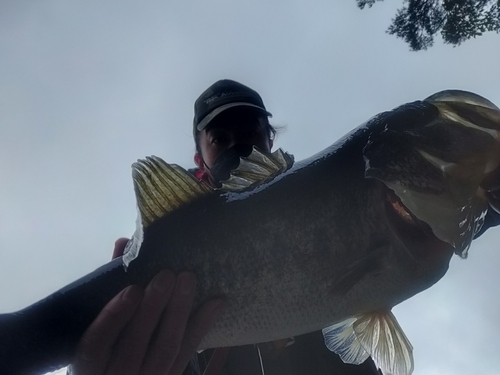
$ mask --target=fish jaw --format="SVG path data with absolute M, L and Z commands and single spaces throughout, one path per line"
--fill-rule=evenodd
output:
M 395 243 L 399 242 L 401 251 L 404 255 L 416 264 L 428 269 L 436 269 L 433 273 L 434 277 L 427 279 L 428 288 L 444 276 L 448 269 L 449 261 L 455 249 L 448 243 L 439 239 L 428 224 L 420 220 L 407 209 L 393 190 L 386 188 L 385 195 L 385 209 L 387 221 L 395 237 Z

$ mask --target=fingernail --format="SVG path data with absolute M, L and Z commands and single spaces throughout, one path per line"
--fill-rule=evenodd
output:
M 174 282 L 174 278 L 173 274 L 169 271 L 165 270 L 163 270 L 156 276 L 153 285 L 154 289 L 160 292 L 164 292 L 172 286 Z
M 130 287 L 126 288 L 122 295 L 122 299 L 127 302 L 131 304 L 135 303 L 140 299 L 142 295 L 142 291 L 139 287 L 135 286 L 128 286 Z
M 194 290 L 196 285 L 196 280 L 195 276 L 191 273 L 185 272 L 186 273 L 181 273 L 178 277 L 179 289 L 180 293 L 186 295 L 192 294 Z

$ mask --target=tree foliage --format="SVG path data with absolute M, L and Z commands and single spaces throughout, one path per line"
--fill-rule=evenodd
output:
M 432 46 L 436 35 L 440 33 L 444 42 L 456 46 L 473 37 L 477 37 L 488 31 L 500 32 L 500 0 L 403 0 L 403 7 L 398 10 L 387 32 L 405 40 L 413 51 L 424 50 Z M 384 0 L 356 0 L 359 8 L 372 7 L 376 1 Z

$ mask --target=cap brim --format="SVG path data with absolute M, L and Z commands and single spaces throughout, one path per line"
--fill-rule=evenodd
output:
M 241 107 L 250 107 L 255 108 L 260 110 L 268 116 L 272 118 L 272 114 L 264 109 L 265 108 L 250 103 L 244 102 L 232 102 L 234 103 L 229 103 L 221 106 L 215 109 L 202 119 L 196 127 L 197 131 L 201 131 L 206 128 L 209 123 L 218 115 L 224 111 L 228 109 L 240 106 Z

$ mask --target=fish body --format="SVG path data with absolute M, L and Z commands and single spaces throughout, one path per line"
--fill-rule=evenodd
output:
M 296 165 L 276 179 L 249 192 L 232 192 L 209 196 L 173 215 L 169 215 L 145 229 L 143 245 L 152 260 L 135 263 L 139 267 L 154 267 L 158 254 L 169 254 L 168 267 L 176 271 L 193 270 L 198 277 L 200 301 L 216 295 L 226 297 L 229 307 L 203 342 L 203 348 L 240 345 L 273 340 L 321 329 L 345 317 L 368 311 L 387 309 L 431 285 L 444 275 L 453 252 L 449 246 L 439 254 L 442 258 L 425 259 L 428 253 L 410 255 L 398 237 L 387 214 L 386 187 L 380 181 L 364 178 L 365 163 L 361 154 L 368 137 L 369 126 L 347 137 L 346 143 L 336 144 L 324 152 Z M 352 264 L 367 261 L 366 272 L 375 274 L 362 279 L 346 294 L 337 292 L 335 284 Z M 171 234 L 189 232 L 189 238 Z M 146 274 L 141 268 L 137 274 Z M 435 239 L 428 237 L 430 244 Z M 200 220 L 193 222 L 195 216 Z
M 408 104 L 376 116 L 318 155 L 271 173 L 262 172 L 272 158 L 256 151 L 240 164 L 224 189 L 212 191 L 181 171 L 153 157 L 134 165 L 135 186 L 142 222 L 128 247 L 128 253 L 39 302 L 16 313 L 0 315 L 0 374 L 35 374 L 56 369 L 68 364 L 80 337 L 105 304 L 124 287 L 131 284 L 146 285 L 159 270 L 166 268 L 176 271 L 192 270 L 198 278 L 198 305 L 210 298 L 222 296 L 227 302 L 227 308 L 213 329 L 205 338 L 200 349 L 263 342 L 285 338 L 333 326 L 326 342 L 348 362 L 357 364 L 371 354 L 379 367 L 397 374 L 408 374 L 412 371 L 411 347 L 390 314 L 390 308 L 434 284 L 446 273 L 453 251 L 464 257 L 475 234 L 479 232 L 488 204 L 481 185 L 485 175 L 496 171 L 500 162 L 498 147 L 499 115 L 493 104 L 468 93 L 446 92 L 431 99 Z M 363 338 L 374 316 L 380 316 L 403 347 L 398 358 L 384 359 L 367 346 Z M 437 133 L 445 144 L 465 127 L 469 129 L 468 120 L 477 128 L 463 136 L 477 141 L 475 146 L 456 150 L 456 143 L 437 156 L 431 149 Z M 449 120 L 440 107 L 451 101 L 460 103 L 458 111 L 451 103 L 449 113 L 462 112 L 458 119 Z M 356 336 L 356 348 L 345 340 L 351 334 Z M 445 218 L 446 226 L 428 216 Z M 432 207 L 422 200 L 428 196 Z

